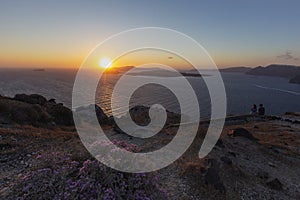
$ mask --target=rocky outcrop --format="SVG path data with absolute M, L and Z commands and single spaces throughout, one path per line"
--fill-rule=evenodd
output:
M 48 113 L 53 117 L 53 121 L 58 125 L 64 125 L 69 126 L 74 124 L 72 112 L 69 108 L 66 107 L 61 104 L 50 103 L 46 105 L 46 109 L 47 113 Z
M 56 103 L 55 99 L 48 100 L 44 97 L 40 95 L 36 94 L 27 95 L 25 94 L 18 94 L 13 98 L 8 98 L 2 97 L 6 102 L 2 101 L 2 105 L 0 105 L 4 110 L 9 104 L 13 105 L 8 108 L 7 115 L 3 117 L 19 124 L 28 124 L 36 126 L 42 125 L 53 124 L 59 125 L 70 126 L 74 125 L 73 114 L 71 110 L 60 103 Z M 110 125 L 114 124 L 114 128 L 119 132 L 122 132 L 117 126 L 114 122 L 113 118 L 107 116 L 101 108 L 97 105 L 93 104 L 85 107 L 81 107 L 75 110 L 78 114 L 79 112 L 88 119 L 95 110 L 98 121 L 101 125 L 105 124 Z M 144 126 L 150 123 L 149 111 L 150 107 L 142 106 L 135 106 L 129 110 L 130 116 L 124 116 L 127 117 L 131 117 L 133 121 L 139 125 Z M 175 124 L 180 122 L 182 115 L 167 111 L 167 118 L 166 125 L 171 124 Z
M 141 104 L 130 109 L 129 112 L 132 119 L 134 121 L 138 124 L 144 126 L 150 123 L 149 111 L 150 107 L 142 106 Z M 181 119 L 181 115 L 167 110 L 167 117 L 166 124 L 174 124 L 179 123 Z
M 61 103 L 57 104 L 54 99 L 50 99 L 49 101 L 44 97 L 40 95 L 36 94 L 27 95 L 25 94 L 16 94 L 14 98 L 2 97 L 1 96 L 0 101 L 1 121 L 5 121 L 20 124 L 26 124 L 35 126 L 60 125 L 69 126 L 74 124 L 73 119 L 72 111 L 68 108 L 64 106 Z
M 51 115 L 49 115 L 41 105 L 37 104 L 31 104 L 1 97 L 0 100 L 0 121 L 10 124 L 15 123 L 23 125 L 27 124 L 37 126 L 44 124 L 50 123 L 53 119 Z
M 40 95 L 36 94 L 27 95 L 25 94 L 16 94 L 14 98 L 12 99 L 19 101 L 20 101 L 31 104 L 35 104 L 44 105 L 47 101 L 48 100 L 44 97 Z
M 142 126 L 147 126 L 150 122 L 151 120 L 149 115 L 149 111 L 150 107 L 139 105 L 133 107 L 129 110 L 130 116 L 128 114 L 120 118 L 132 118 L 128 120 L 133 120 L 137 125 Z M 176 124 L 180 123 L 181 119 L 181 117 L 186 117 L 179 114 L 171 112 L 167 110 L 166 109 L 167 114 L 167 118 L 166 121 L 165 126 L 172 124 Z M 119 133 L 124 133 L 118 126 L 117 124 L 113 122 L 113 126 L 115 131 Z M 157 111 L 160 112 L 159 107 Z

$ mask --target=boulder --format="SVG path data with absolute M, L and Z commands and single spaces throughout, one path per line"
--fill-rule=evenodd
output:
M 137 125 L 142 126 L 147 126 L 150 122 L 151 120 L 149 115 L 149 111 L 150 107 L 142 106 L 143 105 L 138 105 L 133 107 L 129 110 L 129 114 L 121 116 L 119 121 L 122 123 L 126 122 L 127 120 L 134 121 Z M 180 123 L 181 117 L 181 115 L 169 111 L 165 111 L 167 112 L 167 119 L 165 125 L 176 124 Z M 117 133 L 121 133 L 124 134 L 125 132 L 119 128 L 117 124 L 113 121 L 115 120 L 108 120 L 113 122 L 113 128 Z M 160 108 L 156 108 L 158 109 L 157 112 L 161 112 L 162 111 Z
M 232 137 L 243 137 L 253 141 L 257 141 L 257 138 L 256 138 L 247 130 L 243 128 L 235 128 L 237 129 L 233 129 L 229 131 L 228 135 Z
M 145 126 L 149 124 L 150 122 L 149 111 L 149 107 L 147 107 L 139 105 L 134 107 L 129 110 L 130 115 L 133 121 L 137 123 L 138 125 Z
M 287 116 L 300 117 L 300 113 L 298 112 L 285 112 L 285 114 L 283 115 Z
M 148 125 L 150 122 L 149 111 L 150 107 L 139 105 L 132 107 L 129 111 L 131 117 L 133 121 L 139 125 L 144 126 Z M 180 123 L 181 119 L 181 115 L 176 113 L 171 112 L 167 110 L 167 116 L 166 125 Z

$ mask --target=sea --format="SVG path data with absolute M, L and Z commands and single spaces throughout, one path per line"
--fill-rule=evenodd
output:
M 286 112 L 300 112 L 300 85 L 288 83 L 288 79 L 276 77 L 260 76 L 247 75 L 242 73 L 234 73 L 222 72 L 221 75 L 225 86 L 227 102 L 227 115 L 237 115 L 250 113 L 251 106 L 254 104 L 258 105 L 263 104 L 266 110 L 266 114 L 273 115 L 282 115 Z M 67 107 L 72 108 L 72 96 L 73 84 L 78 70 L 72 69 L 49 69 L 43 70 L 0 68 L 0 95 L 8 96 L 12 97 L 16 94 L 40 94 L 49 99 L 54 98 L 57 102 L 62 103 Z M 155 84 L 148 84 L 137 89 L 130 98 L 130 107 L 137 105 L 141 105 L 150 106 L 154 104 L 160 104 L 168 110 L 172 112 L 180 113 L 180 108 L 179 103 L 175 95 L 165 87 Z M 116 83 L 122 75 L 118 74 L 107 74 L 100 79 L 97 90 L 95 103 L 101 107 L 107 115 L 112 115 L 111 106 L 112 92 Z M 201 119 L 209 119 L 211 112 L 211 104 L 209 94 L 205 83 L 202 77 L 161 77 L 164 78 L 174 79 L 186 78 L 197 95 L 200 111 Z M 124 109 L 120 108 L 116 115 L 120 116 L 125 113 Z M 145 76 L 144 79 L 151 78 L 151 76 Z M 138 75 L 123 75 L 126 76 L 140 76 Z M 191 107 L 188 109 L 192 110 L 195 108 Z M 207 73 L 203 70 L 203 74 Z

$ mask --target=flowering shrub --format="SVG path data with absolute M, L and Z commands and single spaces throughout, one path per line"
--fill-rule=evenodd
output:
M 135 199 L 139 200 L 154 199 L 166 199 L 167 197 L 166 193 L 159 189 L 157 177 L 153 174 L 143 174 L 145 173 L 136 174 L 122 173 L 107 167 L 96 160 L 89 159 L 81 163 L 71 159 L 71 155 L 59 152 L 52 152 L 37 156 L 37 162 L 30 173 L 23 177 L 23 180 L 18 183 L 15 188 L 12 196 L 19 199 L 104 199 L 108 200 L 121 199 Z M 119 144 L 117 146 L 133 151 L 137 151 L 138 148 L 125 142 L 121 142 L 113 141 Z

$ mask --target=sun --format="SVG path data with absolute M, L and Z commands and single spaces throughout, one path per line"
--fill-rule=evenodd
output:
M 98 60 L 100 61 L 98 63 L 100 67 L 106 69 L 110 67 L 111 67 L 112 63 L 112 60 L 111 59 L 107 57 L 104 57 Z

